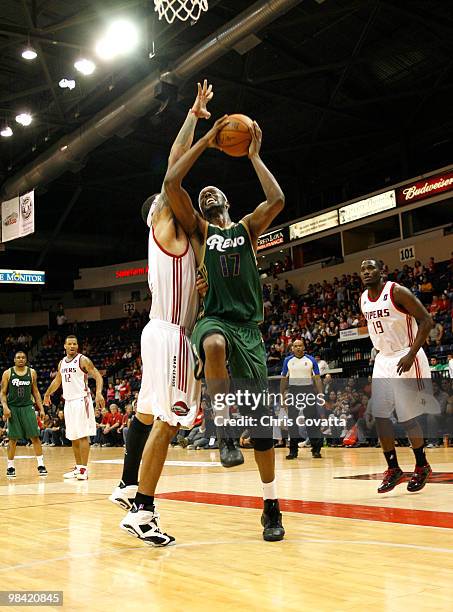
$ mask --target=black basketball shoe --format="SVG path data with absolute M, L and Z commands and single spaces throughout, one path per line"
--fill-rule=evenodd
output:
M 16 476 L 16 472 L 14 467 L 8 467 L 6 473 L 7 478 L 15 478 Z
M 410 492 L 415 492 L 419 491 L 423 489 L 432 473 L 432 470 L 429 464 L 426 464 L 426 466 L 420 467 L 416 466 L 415 469 L 407 486 L 407 490 Z
M 393 490 L 396 486 L 402 482 L 404 478 L 404 474 L 402 470 L 398 467 L 399 468 L 390 468 L 385 471 L 383 481 L 377 489 L 378 493 L 385 493 Z
M 47 470 L 45 466 L 38 466 L 37 469 L 40 477 L 41 476 L 47 476 L 48 474 Z
M 241 450 L 237 448 L 232 438 L 224 438 L 218 437 L 218 442 L 220 453 L 220 460 L 223 467 L 228 468 L 240 465 L 244 463 L 244 458 Z
M 279 501 L 277 500 L 264 500 L 264 507 L 261 519 L 261 523 L 263 527 L 263 539 L 266 541 L 280 541 L 284 538 L 285 532 L 282 523 L 282 515 L 279 506 Z

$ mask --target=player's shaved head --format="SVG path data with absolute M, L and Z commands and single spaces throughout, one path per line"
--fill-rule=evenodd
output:
M 215 186 L 207 186 L 201 190 L 198 199 L 199 208 L 204 218 L 208 220 L 218 215 L 219 211 L 227 210 L 229 207 L 229 202 L 224 192 Z
M 78 341 L 78 340 L 77 336 L 76 336 L 72 334 L 68 335 L 67 335 L 65 339 L 65 344 L 68 340 L 69 339 L 74 339 L 77 343 Z
M 372 263 L 377 269 L 382 270 L 382 264 L 380 260 L 372 259 L 365 259 L 367 260 L 363 260 L 361 266 L 362 267 L 367 263 Z
M 360 271 L 361 280 L 365 286 L 370 288 L 375 287 L 381 282 L 382 270 L 382 265 L 380 261 L 375 259 L 367 259 L 362 261 Z

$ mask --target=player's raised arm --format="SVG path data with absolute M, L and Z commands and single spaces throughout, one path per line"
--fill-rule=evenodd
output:
M 11 414 L 10 410 L 8 406 L 7 399 L 8 386 L 10 378 L 10 371 L 6 369 L 3 373 L 1 381 L 1 391 L 0 395 L 1 399 L 1 403 L 3 408 L 3 415 L 5 419 L 10 418 Z
M 61 361 L 58 367 L 57 374 L 49 386 L 44 395 L 43 401 L 45 406 L 50 406 L 51 402 L 50 396 L 61 386 L 62 382 L 60 367 Z
M 413 343 L 408 353 L 401 359 L 397 365 L 397 372 L 399 375 L 410 370 L 413 364 L 419 350 L 425 342 L 433 326 L 433 322 L 431 316 L 421 302 L 405 287 L 395 285 L 393 291 L 393 297 L 395 304 L 412 316 L 416 319 L 418 326 L 418 330 Z
M 266 198 L 266 201 L 262 203 L 256 208 L 254 212 L 244 217 L 243 221 L 247 224 L 253 241 L 255 242 L 262 233 L 267 229 L 278 214 L 283 210 L 285 203 L 285 198 L 283 192 L 274 176 L 269 170 L 260 157 L 260 151 L 262 139 L 262 133 L 257 123 L 254 121 L 251 130 L 252 140 L 249 150 L 249 157 L 258 177 Z
M 101 409 L 105 407 L 105 401 L 102 393 L 103 387 L 103 379 L 100 373 L 89 358 L 83 355 L 80 360 L 80 364 L 82 369 L 90 376 L 95 379 L 96 383 L 96 395 L 95 399 L 97 408 Z
M 189 237 L 193 235 L 197 229 L 202 229 L 206 223 L 194 208 L 189 195 L 182 186 L 182 182 L 185 177 L 203 152 L 209 147 L 216 147 L 215 142 L 217 134 L 226 124 L 229 116 L 225 116 L 217 120 L 214 125 L 207 134 L 198 140 L 173 166 L 168 168 L 164 181 L 163 190 L 165 196 L 176 218 L 183 228 L 186 233 Z
M 202 86 L 199 82 L 197 85 L 198 89 L 196 98 L 173 144 L 169 155 L 168 164 L 168 168 L 172 167 L 184 154 L 192 145 L 195 129 L 198 119 L 209 119 L 211 115 L 207 108 L 207 104 L 213 97 L 212 85 L 207 83 L 207 80 L 205 79 Z

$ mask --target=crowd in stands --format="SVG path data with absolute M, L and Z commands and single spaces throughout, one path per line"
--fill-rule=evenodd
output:
M 278 284 L 263 284 L 264 308 L 264 320 L 262 331 L 267 351 L 268 369 L 270 374 L 280 374 L 284 359 L 291 351 L 292 342 L 297 339 L 303 339 L 307 353 L 318 355 L 327 362 L 335 361 L 339 355 L 339 346 L 337 342 L 341 331 L 349 328 L 366 326 L 366 322 L 360 311 L 359 301 L 362 290 L 359 274 L 356 272 L 336 277 L 330 282 L 324 281 L 309 285 L 304 293 L 297 294 L 292 284 L 287 279 L 281 289 Z M 433 317 L 434 326 L 429 335 L 428 352 L 445 360 L 446 352 L 453 349 L 452 320 L 453 316 L 453 252 L 450 261 L 438 263 L 431 257 L 425 266 L 416 260 L 414 266 L 405 265 L 400 269 L 391 270 L 381 261 L 384 278 L 406 286 L 421 300 Z
M 300 295 L 287 279 L 281 289 L 277 283 L 263 285 L 264 311 L 263 336 L 266 348 L 269 375 L 280 374 L 284 358 L 291 353 L 292 342 L 298 338 L 304 341 L 306 353 L 315 355 L 323 375 L 326 399 L 324 414 L 342 415 L 347 424 L 339 431 L 324 431 L 328 445 L 341 444 L 354 424 L 357 428 L 357 444 L 368 444 L 376 439 L 373 420 L 368 409 L 371 387 L 366 378 L 350 378 L 346 384 L 328 374 L 329 366 L 336 365 L 339 357 L 338 341 L 340 330 L 367 325 L 359 309 L 359 300 L 362 289 L 359 274 L 355 272 L 309 285 Z M 123 446 L 130 421 L 136 409 L 137 397 L 141 382 L 140 334 L 149 314 L 145 311 L 120 320 L 69 324 L 61 319 L 57 329 L 49 332 L 42 338 L 40 350 L 31 362 L 38 372 L 41 393 L 45 390 L 57 373 L 56 366 L 64 354 L 63 344 L 66 333 L 74 333 L 78 336 L 80 351 L 89 356 L 106 380 L 105 392 L 107 408 L 101 412 L 96 411 L 97 433 L 91 443 L 100 446 Z M 426 346 L 433 372 L 444 369 L 448 353 L 453 353 L 452 321 L 453 317 L 453 252 L 450 261 L 438 263 L 431 257 L 424 266 L 420 261 L 392 271 L 381 261 L 384 278 L 405 285 L 422 301 L 433 317 L 435 323 Z M 208 397 L 205 393 L 202 399 L 206 417 L 188 434 L 182 431 L 173 442 L 187 448 L 216 448 L 215 431 Z M 43 443 L 50 446 L 69 444 L 64 435 L 64 405 L 57 393 L 53 398 L 54 403 L 40 426 Z M 439 420 L 439 437 L 433 436 L 430 444 L 439 444 L 446 421 L 453 412 L 453 397 L 452 380 L 439 377 L 435 391 L 440 400 L 443 420 Z M 33 339 L 29 332 L 4 333 L 0 353 L 3 358 L 3 367 L 10 367 L 15 349 L 29 349 Z M 276 444 L 284 445 L 285 431 L 275 431 Z M 280 272 L 292 268 L 290 259 L 282 263 Z M 0 420 L 0 439 L 6 435 L 4 422 Z M 238 431 L 238 436 L 246 446 L 246 438 Z

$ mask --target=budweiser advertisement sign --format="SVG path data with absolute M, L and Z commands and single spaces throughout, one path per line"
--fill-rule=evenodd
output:
M 440 193 L 453 190 L 453 171 L 452 171 L 406 185 L 397 189 L 397 201 L 398 205 L 407 204 L 419 200 L 431 197 Z

